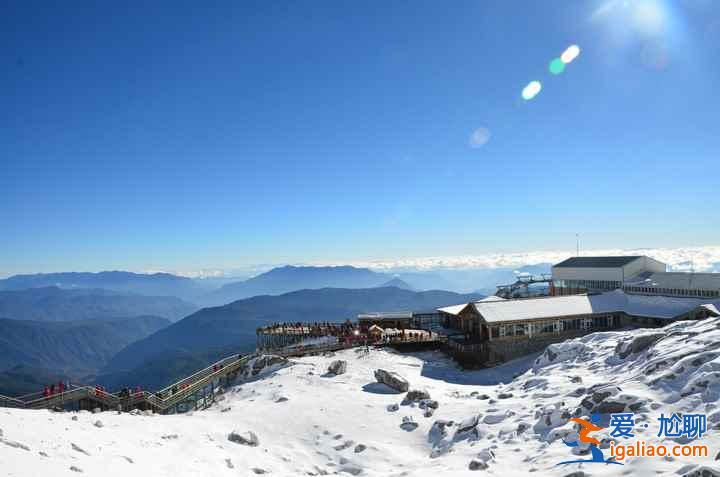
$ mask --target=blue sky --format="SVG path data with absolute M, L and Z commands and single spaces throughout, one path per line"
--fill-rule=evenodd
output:
M 42 271 L 120 269 L 183 269 L 322 260 L 344 260 L 572 248 L 578 231 L 587 247 L 670 247 L 717 243 L 720 130 L 720 4 L 709 1 L 475 1 L 469 2 L 6 2 L 0 9 L 0 105 L 0 219 L 2 226 L 0 274 Z M 572 44 L 580 45 L 581 55 L 558 77 L 548 73 L 548 63 Z M 543 90 L 531 101 L 521 99 L 522 88 L 531 80 L 542 81 Z M 487 128 L 491 139 L 480 147 L 472 147 L 470 137 L 477 128 Z

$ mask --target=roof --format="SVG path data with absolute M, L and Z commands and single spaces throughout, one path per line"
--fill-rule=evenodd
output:
M 641 256 L 597 256 L 595 257 L 571 257 L 553 266 L 555 267 L 566 268 L 620 268 L 640 258 L 644 258 Z
M 390 320 L 407 319 L 411 319 L 413 315 L 412 312 L 374 312 L 368 313 L 359 314 L 358 317 L 359 320 L 365 319 L 366 320 Z
M 526 321 L 571 316 L 623 312 L 635 316 L 665 319 L 673 319 L 701 307 L 710 311 L 720 308 L 720 300 L 711 303 L 707 299 L 636 295 L 626 294 L 620 290 L 594 295 L 576 295 L 487 302 L 478 302 L 472 303 L 475 309 L 487 323 L 495 323 L 515 321 Z
M 464 309 L 468 306 L 468 303 L 464 303 L 462 304 L 449 306 L 441 308 L 438 308 L 438 311 L 449 314 L 453 315 L 457 315 Z
M 652 273 L 646 272 L 628 279 L 624 282 L 626 286 L 678 289 L 720 290 L 720 273 L 698 273 L 676 272 Z
M 457 315 L 470 304 L 468 303 L 464 303 L 462 304 L 454 305 L 441 308 L 438 308 L 437 311 L 453 315 Z M 492 295 L 484 298 L 478 301 L 478 303 L 487 302 L 501 301 L 505 301 L 507 299 L 500 297 Z

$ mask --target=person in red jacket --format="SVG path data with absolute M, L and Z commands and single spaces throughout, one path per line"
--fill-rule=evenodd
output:
M 44 399 L 45 398 L 49 398 L 50 394 L 50 391 L 49 386 L 45 385 L 43 392 Z
M 65 390 L 65 386 L 64 382 L 60 381 L 58 384 L 58 392 L 62 394 Z

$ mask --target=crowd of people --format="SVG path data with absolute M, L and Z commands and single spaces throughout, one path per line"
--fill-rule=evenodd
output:
M 60 382 L 44 386 L 43 395 L 46 399 L 47 398 L 63 393 L 69 389 L 70 385 L 69 381 L 58 381 Z
M 303 334 L 311 337 L 332 336 L 340 337 L 354 334 L 357 329 L 357 325 L 349 320 L 343 323 L 319 322 L 275 323 L 271 325 L 257 329 L 257 334 Z

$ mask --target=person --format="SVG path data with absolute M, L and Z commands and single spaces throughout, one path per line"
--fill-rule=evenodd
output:
M 46 398 L 49 398 L 50 394 L 50 389 L 48 385 L 45 385 L 44 388 L 43 392 L 43 396 Z
M 64 382 L 62 381 L 61 380 L 58 384 L 58 391 L 60 394 L 64 393 L 65 389 L 64 386 Z
M 51 384 L 50 389 L 50 394 L 51 396 L 55 394 L 55 384 Z

